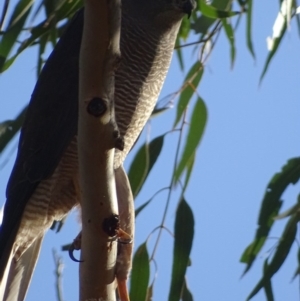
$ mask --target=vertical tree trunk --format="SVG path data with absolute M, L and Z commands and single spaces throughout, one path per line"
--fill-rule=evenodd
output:
M 111 240 L 113 234 L 104 231 L 103 224 L 105 220 L 113 219 L 114 214 L 118 215 L 118 209 L 113 166 L 114 150 L 118 136 L 118 132 L 114 117 L 113 97 L 114 93 L 114 71 L 116 67 L 116 59 L 119 55 L 120 19 L 120 0 L 85 0 L 85 8 L 84 25 L 80 57 L 79 111 L 78 142 L 80 182 L 82 214 L 82 230 L 80 276 L 80 300 L 103 300 L 110 301 L 115 300 L 115 270 L 117 250 L 117 243 Z

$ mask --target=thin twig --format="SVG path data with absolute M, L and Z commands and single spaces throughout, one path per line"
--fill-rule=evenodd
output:
M 151 235 L 155 230 L 159 229 L 158 235 L 150 258 L 150 262 L 154 260 L 155 253 L 156 253 L 163 229 L 167 229 L 164 224 L 165 224 L 167 214 L 171 199 L 172 189 L 174 182 L 174 174 L 176 170 L 183 134 L 183 129 L 186 124 L 187 126 L 186 117 L 187 110 L 185 110 L 180 129 L 175 130 L 178 131 L 180 132 L 176 151 L 174 160 L 174 164 L 171 181 L 170 180 L 169 190 L 165 207 L 162 219 L 161 224 L 153 230 L 147 239 L 148 240 Z M 219 36 L 221 27 L 221 21 L 218 21 L 211 32 L 208 35 L 206 39 L 199 40 L 204 43 L 201 49 L 199 59 L 201 63 L 201 69 L 208 59 L 212 51 Z M 181 93 L 186 87 L 188 85 L 196 91 L 196 87 L 192 87 L 191 83 L 200 70 L 198 69 L 182 86 L 176 93 L 177 94 Z M 212 44 L 209 51 L 205 57 L 205 51 L 206 45 L 210 40 Z M 214 41 L 211 41 L 215 37 Z M 175 131 L 174 129 L 171 131 Z
M 150 256 L 150 261 L 154 258 L 162 232 L 163 231 L 166 218 L 169 206 L 171 199 L 172 190 L 171 187 L 173 187 L 174 181 L 174 176 L 173 176 L 176 170 L 179 154 L 181 144 L 183 133 L 184 122 L 185 118 L 183 118 L 182 124 L 179 136 L 178 141 L 177 147 L 175 155 L 173 170 L 169 188 L 169 191 L 163 215 L 161 225 L 159 226 L 160 228 L 151 257 Z
M 63 301 L 62 284 L 62 280 L 64 264 L 63 263 L 62 257 L 60 257 L 57 253 L 55 249 L 52 250 L 55 265 L 55 269 L 56 283 L 55 288 L 56 286 L 56 293 L 58 301 Z

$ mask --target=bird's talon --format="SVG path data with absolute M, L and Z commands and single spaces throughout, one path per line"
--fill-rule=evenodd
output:
M 75 262 L 84 262 L 81 260 L 79 260 L 75 258 L 73 253 L 75 249 L 76 250 L 80 250 L 81 248 L 81 235 L 82 233 L 80 232 L 77 237 L 73 240 L 73 242 L 70 247 L 68 251 L 69 253 L 69 257 Z
M 84 261 L 80 260 L 79 260 L 75 258 L 73 253 L 76 248 L 75 249 L 73 242 L 69 249 L 68 254 L 69 252 L 69 256 L 71 259 L 72 260 L 75 262 L 78 262 L 79 263 Z

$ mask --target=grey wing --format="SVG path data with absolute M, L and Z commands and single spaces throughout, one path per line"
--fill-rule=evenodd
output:
M 49 177 L 57 166 L 64 151 L 77 131 L 78 103 L 78 81 L 79 55 L 83 24 L 83 9 L 74 18 L 61 38 L 46 63 L 37 82 L 28 107 L 25 120 L 20 136 L 17 158 L 8 183 L 6 194 L 7 200 L 5 205 L 3 222 L 0 229 L 0 282 L 3 275 L 3 266 L 8 259 L 24 209 L 27 203 L 40 181 Z

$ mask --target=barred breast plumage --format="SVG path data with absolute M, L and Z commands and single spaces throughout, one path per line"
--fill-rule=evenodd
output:
M 78 107 L 78 62 L 83 22 L 83 11 L 77 14 L 46 63 L 32 95 L 25 122 L 21 132 L 17 159 L 7 187 L 7 201 L 5 207 L 3 223 L 0 230 L 0 280 L 1 280 L 10 255 L 17 261 L 37 237 L 41 237 L 54 220 L 60 220 L 79 202 L 78 185 L 77 138 L 76 139 Z M 194 5 L 194 0 L 122 0 L 121 59 L 120 65 L 116 73 L 115 92 L 115 107 L 117 124 L 125 143 L 124 150 L 115 152 L 114 168 L 118 168 L 123 162 L 148 119 L 155 105 L 168 69 L 181 20 L 186 12 L 190 13 Z

